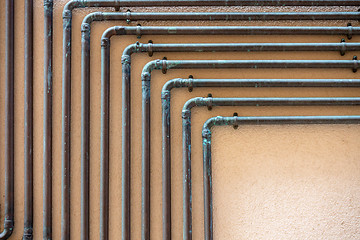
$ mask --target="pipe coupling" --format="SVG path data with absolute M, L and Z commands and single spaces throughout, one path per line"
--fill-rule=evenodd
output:
M 72 14 L 71 10 L 64 10 L 63 13 L 63 19 L 71 19 L 72 18 Z
M 136 35 L 139 40 L 141 37 L 141 26 L 139 23 L 136 28 Z
M 53 0 L 44 0 L 43 4 L 45 8 L 46 7 L 53 7 Z
M 343 56 L 344 56 L 346 51 L 346 46 L 345 39 L 341 39 L 341 43 L 340 41 L 341 45 L 340 55 Z
M 211 137 L 211 132 L 209 128 L 204 128 L 202 131 L 202 136 L 204 140 L 207 139 L 209 140 Z M 203 141 L 203 144 L 210 144 L 210 141 Z
M 146 81 L 150 82 L 151 76 L 150 72 L 143 72 L 141 75 L 141 77 L 142 81 Z
M 29 239 L 29 240 L 33 239 L 33 229 L 31 228 L 24 228 L 23 240 L 25 240 Z
M 182 110 L 182 118 L 185 119 L 190 119 L 191 115 L 191 110 L 187 109 L 183 109 L 185 110 Z
M 101 46 L 102 48 L 106 48 L 110 46 L 110 39 L 108 38 L 102 38 L 101 41 Z
M 161 99 L 167 100 L 165 99 L 170 99 L 170 91 L 169 90 L 166 90 L 162 91 L 161 95 Z
M 127 24 L 130 24 L 131 20 L 131 12 L 129 8 L 126 12 L 126 20 Z
M 14 224 L 14 220 L 10 219 L 5 219 L 4 222 L 4 227 L 5 229 L 9 229 L 11 231 L 13 230 Z
M 353 28 L 351 23 L 348 23 L 347 26 L 349 28 L 347 36 L 348 39 L 351 39 L 352 37 L 353 32 Z
M 147 49 L 149 57 L 152 57 L 153 55 L 153 42 L 151 41 L 149 41 L 147 45 L 149 47 Z
M 122 55 L 121 59 L 121 63 L 124 64 L 129 64 L 130 66 L 131 62 L 131 57 L 128 55 Z
M 358 71 L 357 70 L 359 67 L 358 59 L 357 56 L 353 56 L 354 63 L 353 70 L 354 73 Z
M 81 28 L 81 32 L 85 33 L 88 32 L 89 34 L 90 30 L 90 24 L 88 23 L 82 23 Z

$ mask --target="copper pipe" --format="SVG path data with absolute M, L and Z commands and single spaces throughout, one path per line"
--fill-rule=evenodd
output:
M 8 239 L 12 234 L 14 226 L 14 0 L 6 0 L 5 3 L 5 64 L 5 211 L 4 228 L 0 235 L 0 239 Z
M 25 119 L 24 128 L 24 225 L 23 240 L 31 240 L 33 237 L 33 0 L 25 0 L 25 19 L 24 23 L 25 29 L 24 39 L 25 45 L 24 50 L 25 54 L 24 67 L 25 72 L 24 77 L 24 110 L 24 121 Z

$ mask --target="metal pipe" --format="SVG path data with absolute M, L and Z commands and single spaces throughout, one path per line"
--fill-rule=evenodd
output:
M 125 49 L 122 57 L 123 73 L 123 105 L 123 132 L 123 153 L 126 154 L 124 159 L 130 159 L 130 131 L 131 127 L 130 114 L 130 93 L 131 59 L 131 55 L 134 53 L 148 52 L 150 55 L 154 52 L 206 52 L 249 51 L 298 51 L 302 50 L 313 51 L 332 51 L 353 50 L 359 49 L 360 44 L 348 45 L 346 47 L 344 42 L 335 44 L 331 43 L 274 43 L 239 43 L 217 44 L 144 44 L 138 43 L 130 45 Z M 163 223 L 164 239 L 171 239 L 171 195 L 170 182 L 163 181 L 163 189 L 167 191 L 163 198 Z M 129 181 L 130 163 L 127 165 L 123 165 L 124 172 L 123 173 L 126 177 L 123 178 L 123 182 Z M 150 193 L 146 190 L 150 188 L 143 185 L 143 190 L 148 192 L 147 194 L 143 193 L 144 202 L 146 197 Z M 108 179 L 108 169 L 104 169 L 100 172 Z M 108 132 L 102 132 L 102 134 L 107 135 L 110 133 Z M 165 176 L 166 171 L 164 172 L 164 180 L 169 178 Z M 146 222 L 150 222 L 149 217 L 147 220 L 143 219 Z M 108 159 L 102 159 L 102 161 L 108 161 Z M 143 180 L 143 184 L 149 181 Z M 108 149 L 108 145 L 103 147 Z M 150 215 L 144 213 L 143 216 Z M 110 101 L 107 97 L 106 101 Z M 166 168 L 170 168 L 169 164 Z M 108 192 L 103 194 L 108 194 Z
M 329 60 L 228 60 L 181 60 L 174 61 L 160 60 L 154 60 L 145 65 L 142 72 L 142 126 L 142 167 L 143 183 L 142 190 L 147 194 L 143 194 L 143 204 L 142 202 L 143 220 L 147 224 L 146 226 L 149 230 L 150 224 L 150 199 L 149 194 L 150 164 L 150 143 L 149 139 L 150 133 L 150 86 L 151 72 L 154 70 L 163 70 L 164 73 L 168 69 L 197 69 L 202 68 L 206 69 L 231 68 L 351 68 L 355 69 L 358 64 L 358 60 L 343 61 Z M 190 200 L 190 195 L 184 195 L 184 232 L 184 239 L 191 239 L 192 232 L 191 227 L 191 207 L 188 203 Z M 189 186 L 188 187 L 189 182 L 184 181 L 184 193 L 190 193 Z
M 171 90 L 174 88 L 188 88 L 191 92 L 193 88 L 200 87 L 270 87 L 360 87 L 360 80 L 356 79 L 191 79 L 193 78 L 186 79 L 177 78 L 168 81 L 163 87 L 161 95 L 162 103 L 162 150 L 163 188 L 163 205 L 171 201 L 171 122 L 170 118 L 171 100 Z M 183 145 L 184 159 L 190 167 L 191 159 L 191 149 L 186 147 L 191 145 L 191 135 L 184 134 Z M 191 175 L 191 171 L 188 171 L 188 181 L 187 181 L 189 192 L 187 195 L 187 205 L 186 209 L 190 209 L 190 214 L 187 214 L 191 220 Z M 190 120 L 186 120 L 191 116 L 189 111 L 189 114 L 183 114 L 183 121 L 189 124 L 183 126 L 191 133 L 191 129 Z M 169 224 L 164 221 L 164 225 Z M 171 208 L 169 210 L 163 209 L 170 212 Z
M 90 41 L 91 23 L 95 21 L 114 20 L 126 20 L 128 23 L 133 20 L 208 20 L 212 21 L 217 20 L 296 20 L 323 20 L 354 19 L 358 20 L 360 16 L 360 12 L 317 12 L 313 13 L 309 12 L 299 13 L 236 13 L 204 13 L 200 12 L 196 13 L 134 13 L 127 11 L 126 13 L 110 12 L 111 13 L 96 12 L 88 14 L 84 19 L 81 27 L 82 35 L 82 65 L 81 69 L 82 83 L 82 100 L 81 155 L 81 177 L 81 196 L 82 200 L 81 209 L 81 238 L 85 240 L 89 238 L 89 183 L 90 141 L 90 47 Z M 343 42 L 343 45 L 338 44 L 318 45 L 315 47 L 331 51 L 337 49 L 343 53 L 346 51 L 347 43 Z M 312 51 L 315 46 L 310 44 L 298 44 L 297 46 L 289 44 L 288 46 L 283 46 L 289 50 L 293 49 L 297 51 L 308 49 Z M 263 51 L 274 49 L 279 49 L 279 44 L 266 44 L 261 47 Z M 169 239 L 171 235 L 169 226 L 164 226 L 164 239 Z M 257 45 L 247 44 L 243 44 L 243 48 L 253 49 L 257 52 Z M 195 44 L 184 46 L 181 45 L 180 49 L 186 49 L 183 47 L 194 48 L 190 51 L 198 51 Z M 149 47 L 153 47 L 153 51 L 161 51 L 161 45 L 149 45 Z M 209 44 L 208 48 L 221 48 L 221 45 Z M 164 222 L 170 222 L 170 215 L 164 214 L 165 219 Z M 106 177 L 108 177 L 108 169 L 100 172 Z M 101 186 L 105 192 L 108 192 L 108 185 Z M 136 46 L 138 51 L 149 51 L 145 48 L 140 50 L 140 46 Z M 223 48 L 229 48 L 228 45 L 222 44 Z M 104 223 L 100 225 L 106 227 Z M 176 52 L 175 46 L 172 46 Z M 167 205 L 163 206 L 168 208 Z M 166 45 L 162 45 L 166 48 Z
M 63 28 L 64 32 L 63 37 L 63 85 L 65 89 L 69 89 L 63 96 L 67 97 L 63 103 L 63 152 L 62 150 L 64 168 L 69 169 L 70 163 L 70 137 L 68 132 L 70 131 L 70 99 L 71 97 L 69 86 L 71 81 L 71 32 L 72 10 L 76 8 L 93 7 L 113 7 L 118 8 L 122 6 L 228 6 L 244 5 L 255 6 L 265 5 L 274 6 L 281 6 L 286 5 L 293 6 L 297 5 L 306 6 L 326 6 L 330 5 L 334 6 L 348 4 L 360 4 L 355 1 L 348 1 L 344 2 L 324 0 L 320 2 L 318 1 L 262 1 L 195 1 L 193 0 L 179 1 L 108 1 L 90 0 L 86 1 L 72 0 L 65 7 L 63 13 Z M 154 19 L 159 20 L 181 20 L 245 20 L 296 19 L 308 20 L 333 19 L 358 19 L 358 13 L 288 13 L 192 13 L 169 13 L 155 14 L 151 13 L 139 14 L 127 12 L 128 13 L 116 13 L 87 15 L 82 26 L 83 36 L 83 44 L 90 43 L 90 23 L 95 20 L 114 20 L 125 19 L 129 21 L 134 18 L 148 20 Z M 81 239 L 87 239 L 89 235 L 89 219 L 88 215 L 89 205 L 89 186 L 85 184 L 89 174 L 89 134 L 90 130 L 89 119 L 89 107 L 85 106 L 82 111 L 82 118 L 84 122 L 82 129 L 82 155 L 81 159 L 83 167 L 82 172 L 82 185 L 81 232 L 82 230 Z M 69 190 L 70 181 L 68 173 L 68 177 L 63 177 L 63 199 L 67 200 L 62 205 L 62 217 L 64 225 L 63 231 L 63 235 L 69 236 L 70 222 L 68 215 L 70 193 L 64 193 Z M 82 100 L 84 104 L 90 101 L 89 87 L 83 84 L 89 83 L 87 73 L 83 71 Z M 89 51 L 84 45 L 82 56 L 90 56 Z M 89 59 L 83 61 L 83 66 L 89 64 Z
M 218 0 L 168 0 L 164 1 L 154 0 L 149 1 L 139 0 L 130 0 L 125 1 L 113 0 L 72 0 L 65 5 L 63 12 L 63 83 L 62 124 L 63 133 L 62 138 L 62 158 L 63 172 L 68 174 L 62 177 L 62 238 L 67 240 L 70 236 L 70 217 L 68 216 L 70 211 L 70 113 L 71 95 L 70 91 L 71 79 L 71 34 L 72 12 L 75 8 L 96 7 L 115 7 L 115 9 L 126 6 L 131 7 L 136 7 L 145 6 L 149 7 L 162 6 L 247 6 L 330 6 L 356 5 L 360 5 L 360 1 L 356 0 L 341 1 L 339 0 L 323 0 L 319 1 L 301 0 L 272 0 L 260 1 Z M 84 202 L 82 210 L 82 231 L 86 236 L 89 228 L 88 218 L 85 212 L 89 205 L 86 195 L 83 199 Z M 88 169 L 83 169 L 82 174 L 83 178 L 88 178 Z M 84 140 L 82 144 L 82 148 L 88 148 L 89 140 Z M 83 162 L 89 158 L 88 151 L 82 157 Z M 83 101 L 87 101 L 88 94 L 84 94 Z M 89 129 L 81 134 L 85 136 L 89 134 Z M 83 190 L 85 195 L 88 187 L 83 186 Z M 339 15 L 333 14 L 335 18 L 343 18 Z M 84 120 L 89 116 L 83 115 Z M 209 18 L 204 14 L 203 18 Z
M 113 12 L 109 13 L 96 12 L 88 14 L 84 19 L 81 27 L 82 35 L 82 95 L 82 110 L 81 149 L 82 175 L 81 182 L 81 196 L 82 200 L 81 209 L 81 238 L 85 240 L 89 238 L 89 187 L 90 137 L 90 91 L 89 87 L 90 83 L 90 37 L 91 23 L 95 21 L 114 20 L 125 20 L 129 23 L 132 20 L 220 20 L 295 20 L 295 19 L 310 20 L 359 19 L 360 13 L 358 12 L 351 13 L 343 12 L 289 13 L 200 13 L 133 13 L 128 11 L 124 13 Z M 293 49 L 306 49 L 306 46 L 292 46 Z M 335 48 L 339 47 L 339 51 L 343 50 L 347 46 L 333 45 Z M 101 173 L 107 177 L 108 170 L 104 169 Z M 332 51 L 331 44 L 323 47 Z M 108 186 L 102 186 L 104 191 L 108 193 Z M 170 235 L 169 231 L 164 231 L 164 235 Z M 164 239 L 168 239 L 169 237 L 164 236 Z M 106 227 L 104 223 L 100 225 Z M 268 49 L 271 47 L 263 46 Z M 191 46 L 195 47 L 197 45 L 189 45 Z M 156 49 L 153 51 L 162 51 Z M 209 47 L 214 46 L 209 44 Z M 289 48 L 291 46 L 284 46 Z
M 230 35 L 243 34 L 260 34 L 262 30 L 269 30 L 268 34 L 291 34 L 295 34 L 299 33 L 304 34 L 306 29 L 317 30 L 309 34 L 343 34 L 342 29 L 337 29 L 317 27 L 313 28 L 309 27 L 282 28 L 282 31 L 276 31 L 276 28 L 268 27 L 263 28 L 251 27 L 176 27 L 127 27 L 117 26 L 107 29 L 104 33 L 102 39 L 102 56 L 109 58 L 111 49 L 107 46 L 110 45 L 110 38 L 114 35 L 131 35 L 135 34 L 139 37 L 144 34 L 161 35 L 206 35 L 226 34 Z M 130 217 L 129 213 L 130 205 L 130 111 L 130 71 L 131 53 L 123 54 L 122 61 L 123 66 L 122 107 L 123 111 L 122 115 L 123 119 L 122 144 L 123 155 L 122 166 L 122 215 L 123 233 L 125 234 L 130 231 L 128 224 Z M 149 235 L 149 215 L 144 212 L 142 221 L 144 222 L 143 227 L 143 238 Z M 142 187 L 143 191 L 143 206 L 147 205 L 149 197 L 145 192 L 149 192 L 148 188 Z M 102 81 L 110 82 L 110 73 L 109 69 L 102 69 L 102 72 L 107 71 L 108 74 L 104 74 Z M 108 121 L 109 113 L 104 113 L 102 121 Z M 100 171 L 107 176 L 108 169 L 104 169 Z M 357 34 L 353 27 L 349 26 L 352 32 Z M 135 50 L 128 50 L 132 52 L 136 52 L 140 51 L 136 47 Z M 109 146 L 106 145 L 101 148 L 108 150 Z M 101 161 L 108 161 L 108 159 L 101 158 Z M 109 96 L 105 96 L 104 100 L 109 99 Z M 108 135 L 108 132 L 101 132 L 105 135 Z M 99 231 L 106 231 L 106 229 L 102 229 Z M 143 175 L 145 180 L 147 176 Z M 272 46 L 276 48 L 280 46 Z M 351 34 L 348 31 L 347 35 Z M 148 51 L 152 51 L 150 48 Z
M 234 126 L 241 125 L 262 125 L 267 124 L 271 125 L 288 124 L 360 124 L 360 116 L 300 116 L 258 117 L 221 117 L 219 116 L 211 118 L 205 122 L 202 132 L 203 144 L 203 173 L 204 195 L 204 222 L 205 240 L 213 240 L 213 233 L 212 229 L 213 221 L 212 209 L 213 205 L 212 198 L 212 183 L 211 138 L 211 129 L 213 126 L 234 125 Z
M 8 239 L 12 234 L 14 226 L 14 0 L 6 0 L 5 3 L 5 70 L 5 211 L 4 228 L 0 235 L 0 239 Z
M 43 125 L 44 123 L 43 132 L 43 205 L 43 239 L 52 239 L 52 95 L 53 91 L 52 86 L 52 61 L 53 49 L 52 51 L 53 43 L 53 0 L 44 0 L 44 36 L 45 38 L 44 45 L 44 108 Z
M 31 240 L 33 237 L 33 0 L 25 0 L 25 10 L 24 25 L 25 29 L 24 38 L 25 45 L 24 50 L 24 99 L 24 139 L 24 225 L 23 240 Z

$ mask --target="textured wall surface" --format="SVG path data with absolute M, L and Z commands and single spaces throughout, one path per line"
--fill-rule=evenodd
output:
M 358 125 L 318 126 L 241 126 L 236 130 L 230 127 L 217 127 L 213 136 L 213 163 L 214 229 L 215 239 L 360 239 L 360 129 Z M 171 70 L 165 75 L 158 71 L 153 72 L 151 91 L 152 106 L 151 199 L 152 239 L 161 239 L 162 232 L 161 171 L 161 107 L 160 92 L 164 83 L 172 78 L 193 76 L 197 78 L 359 78 L 359 73 L 353 73 L 350 69 L 302 70 L 266 70 L 231 69 L 225 70 Z M 325 52 L 269 53 L 155 53 L 151 58 L 146 54 L 134 54 L 132 58 L 132 168 L 131 211 L 132 239 L 140 239 L 141 221 L 141 90 L 140 71 L 149 60 L 166 57 L 170 60 L 185 59 L 351 59 L 355 53 L 347 53 L 343 57 L 337 52 Z M 195 89 L 191 93 L 184 89 L 175 89 L 172 94 L 172 174 L 173 240 L 182 239 L 182 163 L 181 108 L 188 99 L 212 93 L 214 97 L 342 97 L 359 96 L 359 89 L 288 89 L 239 89 Z M 202 154 L 201 129 L 204 122 L 210 117 L 219 115 L 230 116 L 236 111 L 240 116 L 299 115 L 360 115 L 360 107 L 251 107 L 225 108 L 215 107 L 212 111 L 202 108 L 193 109 L 192 139 L 193 195 L 193 239 L 203 239 Z M 121 59 L 123 48 L 139 40 L 134 36 L 112 37 L 111 44 L 111 115 L 110 210 L 110 239 L 119 239 L 121 232 Z M 127 24 L 123 21 L 113 22 L 93 23 L 91 34 L 91 239 L 98 239 L 99 233 L 100 86 L 100 39 L 104 30 L 111 26 Z M 43 4 L 41 0 L 34 0 L 35 4 L 34 107 L 34 227 L 34 239 L 42 239 L 42 196 L 43 74 Z M 71 199 L 71 239 L 80 239 L 80 101 L 80 57 L 81 39 L 80 24 L 85 15 L 95 9 L 75 10 L 73 16 L 72 86 Z M 23 1 L 16 0 L 16 21 L 15 122 L 15 175 L 15 229 L 11 239 L 20 239 L 23 229 L 23 161 L 24 89 L 23 22 L 24 10 Z M 62 9 L 67 0 L 54 0 L 54 18 L 53 173 L 53 239 L 60 239 L 61 149 L 61 80 L 62 58 Z M 154 43 L 251 42 L 340 42 L 341 36 L 144 36 L 139 41 L 145 43 L 152 39 Z M 357 11 L 357 7 L 282 8 L 266 7 L 261 9 L 252 7 L 184 8 L 132 8 L 133 12 L 154 11 Z M 280 25 L 346 26 L 347 21 L 294 22 L 290 21 L 268 22 L 149 22 L 141 21 L 142 26 L 195 25 Z M 3 220 L 4 198 L 3 178 L 4 166 L 4 45 L 0 44 L 0 215 Z M 4 43 L 4 14 L 0 14 L 0 40 Z M 349 42 L 358 42 L 360 37 L 353 37 Z M 0 1 L 0 9 L 4 12 L 4 1 Z M 353 26 L 358 26 L 358 21 L 352 21 Z M 105 11 L 114 11 L 114 9 L 101 9 Z M 132 27 L 138 22 L 131 22 Z

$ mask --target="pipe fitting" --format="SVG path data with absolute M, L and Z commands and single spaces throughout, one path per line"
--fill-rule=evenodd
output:
M 358 59 L 356 55 L 354 56 L 353 57 L 354 63 L 353 72 L 356 73 L 358 68 L 359 68 L 359 65 L 357 59 Z
M 343 56 L 345 55 L 346 49 L 346 43 L 344 42 L 346 42 L 344 38 L 342 38 L 340 43 L 342 43 L 341 50 L 340 51 L 340 55 Z
M 204 127 L 202 131 L 203 143 L 204 144 L 208 144 L 212 143 L 210 141 L 205 141 L 205 139 L 209 139 L 208 140 L 211 138 L 211 130 L 209 129 L 210 128 Z
M 52 8 L 53 6 L 53 0 L 44 0 L 43 4 L 44 6 L 44 8 L 48 8 L 48 7 Z
M 131 11 L 129 8 L 126 12 L 126 20 L 127 24 L 130 24 L 131 20 Z
M 147 51 L 150 58 L 151 57 L 153 56 L 153 42 L 150 40 L 147 45 L 148 49 L 147 47 Z
M 187 120 L 185 119 L 190 119 L 191 117 L 191 110 L 189 109 L 183 109 L 182 112 L 182 119 Z
M 33 228 L 26 228 L 24 229 L 23 240 L 32 240 L 33 238 Z
M 108 38 L 102 38 L 101 41 L 101 47 L 104 48 L 108 48 L 110 45 L 110 39 Z
M 63 13 L 63 19 L 66 19 L 71 20 L 72 16 L 72 11 L 70 10 L 64 10 Z
M 347 35 L 348 40 L 349 39 L 352 39 L 353 28 L 351 23 L 348 23 L 347 26 L 349 28 L 348 32 L 349 31 Z
M 81 28 L 81 32 L 84 33 L 90 33 L 90 24 L 88 23 L 82 23 Z
M 161 99 L 165 99 L 163 100 L 167 99 L 166 100 L 170 99 L 170 91 L 168 90 L 164 90 L 166 91 L 162 91 L 161 95 Z
M 136 35 L 139 40 L 141 37 L 141 26 L 139 23 L 136 27 Z
M 129 55 L 122 55 L 121 59 L 121 63 L 124 64 L 129 64 L 130 66 L 131 62 L 131 56 Z
M 164 59 L 166 60 L 162 60 L 161 63 L 162 64 L 161 67 L 162 73 L 165 74 L 167 73 L 167 62 L 165 57 Z
M 151 76 L 150 72 L 143 72 L 141 75 L 141 80 L 144 82 L 150 82 Z

